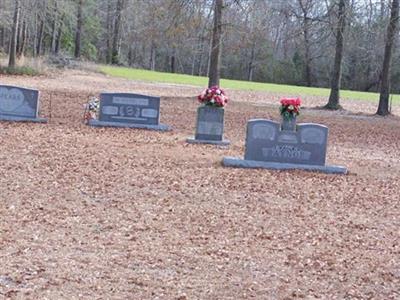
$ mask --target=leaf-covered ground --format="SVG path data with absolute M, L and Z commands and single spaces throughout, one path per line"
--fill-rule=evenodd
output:
M 194 132 L 197 88 L 135 82 L 76 71 L 69 71 L 50 77 L 30 78 L 22 77 L 1 77 L 0 82 L 37 88 L 41 90 L 41 115 L 50 118 L 49 124 L 0 123 L 0 298 L 23 299 L 315 299 L 400 299 L 400 108 L 394 107 L 395 116 L 382 118 L 369 115 L 376 110 L 376 104 L 353 101 L 344 102 L 345 112 L 327 112 L 310 108 L 326 103 L 326 99 L 307 97 L 303 99 L 306 106 L 299 122 L 318 122 L 330 127 L 328 163 L 346 165 L 350 171 L 348 176 L 329 175 L 299 171 L 282 172 L 263 170 L 230 169 L 221 166 L 222 156 L 243 156 L 246 121 L 251 118 L 266 118 L 278 120 L 277 103 L 280 95 L 257 92 L 228 92 L 233 101 L 226 111 L 226 136 L 233 142 L 229 149 L 203 145 L 188 145 L 184 140 Z M 163 133 L 134 129 L 90 128 L 82 124 L 83 103 L 92 95 L 97 95 L 102 91 L 129 91 L 162 96 L 161 122 L 174 126 L 173 132 Z

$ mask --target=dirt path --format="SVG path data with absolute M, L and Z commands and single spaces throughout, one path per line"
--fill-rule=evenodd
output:
M 396 299 L 400 297 L 400 183 L 400 117 L 381 118 L 364 116 L 376 109 L 368 103 L 351 101 L 345 103 L 345 108 L 354 112 L 362 111 L 362 115 L 304 110 L 300 121 L 326 124 L 330 129 L 328 156 L 329 163 L 349 166 L 350 174 L 344 177 L 298 171 L 282 172 L 223 168 L 220 163 L 223 156 L 243 156 L 245 128 L 248 119 L 256 117 L 278 119 L 276 95 L 238 93 L 228 90 L 234 101 L 226 110 L 226 135 L 233 143 L 229 149 L 186 144 L 184 139 L 193 134 L 197 102 L 187 98 L 197 94 L 199 88 L 133 82 L 80 71 L 70 71 L 52 78 L 0 78 L 0 82 L 38 88 L 42 91 L 42 114 L 51 118 L 49 124 L 0 123 L 0 299 L 299 299 Z M 82 105 L 89 96 L 105 90 L 132 91 L 163 96 L 161 122 L 174 126 L 174 131 L 166 133 L 129 129 L 89 128 L 81 123 Z M 306 106 L 321 105 L 325 99 L 304 98 Z M 254 105 L 245 102 L 251 98 Z

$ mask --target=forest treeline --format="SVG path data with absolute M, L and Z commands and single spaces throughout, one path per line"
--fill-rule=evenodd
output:
M 235 79 L 312 86 L 331 87 L 332 75 L 335 71 L 340 73 L 341 88 L 365 91 L 380 91 L 388 29 L 394 0 L 224 0 L 222 6 L 220 57 L 221 77 Z M 0 0 L 0 51 L 8 55 L 15 43 L 16 57 L 53 55 L 68 56 L 104 63 L 129 66 L 154 70 L 208 76 L 210 71 L 214 23 L 215 1 L 211 0 Z M 393 39 L 390 79 L 392 92 L 400 93 L 400 62 L 399 39 Z M 339 59 L 340 69 L 335 69 L 335 63 Z M 396 37 L 399 31 L 393 30 Z M 12 26 L 17 21 L 18 27 Z

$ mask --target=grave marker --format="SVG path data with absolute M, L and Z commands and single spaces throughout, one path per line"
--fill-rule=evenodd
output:
M 5 85 L 0 85 L 0 120 L 13 121 L 23 121 L 36 122 L 43 123 L 48 121 L 43 118 L 38 118 L 39 104 L 39 91 L 37 90 Z
M 231 142 L 223 138 L 224 128 L 224 108 L 219 108 L 207 106 L 200 106 L 197 111 L 196 132 L 194 138 L 187 139 L 187 143 L 202 143 L 220 145 L 229 145 Z
M 296 130 L 281 130 L 281 124 L 272 121 L 260 119 L 249 120 L 247 127 L 246 147 L 244 160 L 230 157 L 224 157 L 223 164 L 227 166 L 250 168 L 289 169 L 299 169 L 320 171 L 328 173 L 347 173 L 347 168 L 338 166 L 325 166 L 328 134 L 328 128 L 322 125 L 309 123 L 296 125 Z
M 102 93 L 100 96 L 100 105 L 99 120 L 89 120 L 89 125 L 93 126 L 112 127 L 119 127 L 140 128 L 165 131 L 170 129 L 170 127 L 159 123 L 160 115 L 160 99 L 161 98 L 137 94 L 125 93 Z

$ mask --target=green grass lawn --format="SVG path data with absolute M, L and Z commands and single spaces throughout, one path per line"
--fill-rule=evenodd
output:
M 159 72 L 137 69 L 108 66 L 101 66 L 100 71 L 110 76 L 121 77 L 134 80 L 165 83 L 190 85 L 204 87 L 208 85 L 208 78 L 188 75 Z M 224 88 L 243 90 L 264 91 L 266 92 L 277 93 L 291 97 L 308 95 L 328 97 L 330 90 L 326 88 L 315 88 L 278 84 L 264 83 L 243 81 L 226 79 L 222 79 L 220 85 Z M 375 93 L 351 91 L 345 90 L 341 91 L 342 99 L 354 99 L 372 101 L 378 102 L 379 94 Z M 393 95 L 393 103 L 400 104 L 400 95 Z

